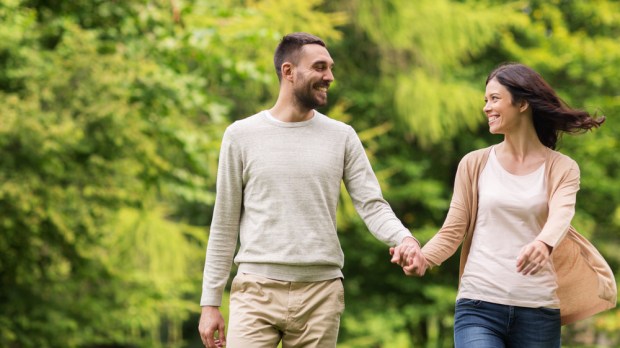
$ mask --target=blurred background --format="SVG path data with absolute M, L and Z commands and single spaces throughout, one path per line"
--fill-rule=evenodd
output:
M 597 246 L 617 274 L 620 267 L 620 150 L 620 2 L 608 0 L 502 1 L 488 0 L 253 0 L 0 0 L 0 346 L 9 348 L 44 347 L 202 347 L 197 332 L 202 273 L 212 211 L 219 144 L 226 125 L 273 105 L 279 88 L 271 57 L 280 37 L 292 31 L 307 31 L 325 39 L 337 66 L 329 106 L 320 111 L 352 125 L 360 134 L 387 197 L 396 213 L 423 243 L 441 227 L 448 208 L 456 166 L 464 153 L 502 140 L 489 134 L 483 112 L 485 76 L 497 65 L 510 60 L 527 64 L 542 74 L 569 105 L 607 116 L 604 126 L 585 135 L 563 137 L 558 149 L 580 163 L 582 179 L 574 225 Z M 389 263 L 388 248 L 370 235 L 344 191 L 337 216 L 339 232 L 345 256 L 346 311 L 343 315 L 338 347 L 452 347 L 454 301 L 458 279 L 457 255 L 422 278 L 406 278 L 398 267 Z M 620 310 L 611 310 L 563 329 L 564 347 L 615 347 L 620 345 Z

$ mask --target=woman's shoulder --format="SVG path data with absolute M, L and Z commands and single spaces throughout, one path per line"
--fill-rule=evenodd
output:
M 492 146 L 487 147 L 474 150 L 468 153 L 461 159 L 461 163 L 464 164 L 472 164 L 477 163 L 481 161 L 488 156 L 489 153 L 492 148 Z
M 562 153 L 556 150 L 548 149 L 548 164 L 555 167 L 559 166 L 569 168 L 574 167 L 578 167 L 577 162 L 569 156 Z
M 492 146 L 483 148 L 472 151 L 463 156 L 459 163 L 457 171 L 457 175 L 476 176 L 475 172 L 480 172 L 487 160 Z

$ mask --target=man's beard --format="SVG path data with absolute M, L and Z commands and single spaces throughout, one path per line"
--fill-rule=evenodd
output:
M 298 92 L 300 93 L 295 93 L 296 100 L 298 104 L 307 109 L 315 109 L 319 107 L 324 105 L 326 103 L 319 103 L 319 101 L 310 94 L 308 93 L 304 93 Z
M 294 94 L 297 104 L 305 108 L 310 109 L 315 109 L 319 107 L 323 106 L 327 104 L 327 99 L 323 100 L 318 98 L 314 95 L 315 91 L 313 87 L 315 85 L 311 85 L 308 89 L 304 88 L 305 89 L 295 89 Z

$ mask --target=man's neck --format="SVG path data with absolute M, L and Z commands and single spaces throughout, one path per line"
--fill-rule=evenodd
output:
M 306 121 L 310 119 L 314 116 L 314 110 L 302 107 L 293 103 L 289 101 L 284 101 L 280 97 L 276 103 L 269 111 L 274 118 L 283 122 L 299 122 Z

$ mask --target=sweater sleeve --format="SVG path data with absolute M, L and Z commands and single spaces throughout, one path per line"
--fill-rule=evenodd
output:
M 380 186 L 371 166 L 361 142 L 353 128 L 349 127 L 349 132 L 347 137 L 343 178 L 344 183 L 358 213 L 372 234 L 378 239 L 387 244 L 392 246 L 400 244 L 404 238 L 413 236 L 395 215 L 387 201 L 383 198 Z
M 206 254 L 202 289 L 201 306 L 220 306 L 224 289 L 228 280 L 239 233 L 243 194 L 243 167 L 241 154 L 235 146 L 229 127 L 224 134 L 220 152 L 216 186 L 216 198 Z
M 547 220 L 542 230 L 537 239 L 554 248 L 559 244 L 566 235 L 575 212 L 576 196 L 579 189 L 580 179 L 580 173 L 579 168 L 576 162 L 572 160 L 570 166 L 559 177 L 558 182 L 548 183 L 553 186 L 548 204 L 549 212 Z
M 455 253 L 461 243 L 464 239 L 471 220 L 471 205 L 470 201 L 474 195 L 472 181 L 476 177 L 473 169 L 468 161 L 471 156 L 466 156 L 460 161 L 455 178 L 453 195 L 446 218 L 441 228 L 436 235 L 423 246 L 422 252 L 429 263 L 433 266 L 438 266 Z

